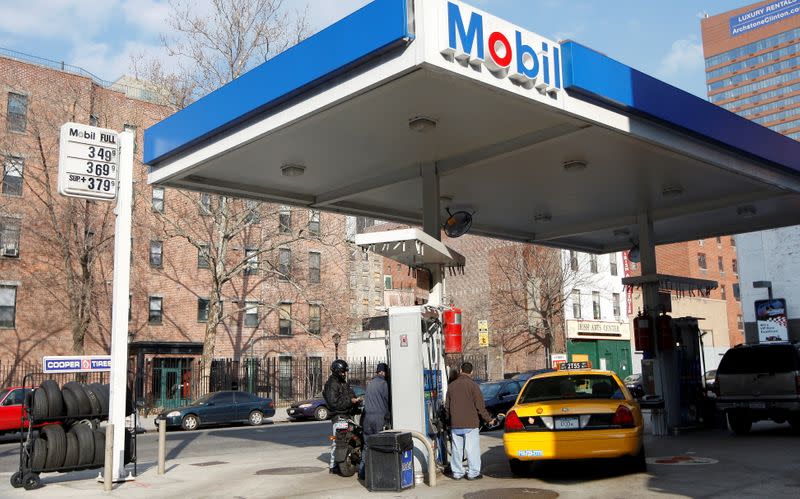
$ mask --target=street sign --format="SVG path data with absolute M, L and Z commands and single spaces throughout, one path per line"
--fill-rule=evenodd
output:
M 66 196 L 102 201 L 114 200 L 117 196 L 119 161 L 119 135 L 116 131 L 75 123 L 65 123 L 61 128 L 60 141 L 58 187 L 59 193 Z
M 489 345 L 489 333 L 487 332 L 479 332 L 479 346 L 482 347 L 488 347 Z
M 43 373 L 68 373 L 91 372 L 110 372 L 111 366 L 111 356 L 106 355 L 100 356 L 47 356 L 43 357 Z

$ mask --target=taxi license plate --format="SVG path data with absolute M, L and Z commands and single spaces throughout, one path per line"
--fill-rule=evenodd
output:
M 555 429 L 559 430 L 578 429 L 580 428 L 579 418 L 575 417 L 567 417 L 565 418 L 559 418 L 555 420 Z
M 334 429 L 339 430 L 348 428 L 348 421 L 344 420 L 339 420 L 341 421 L 337 421 L 334 425 Z

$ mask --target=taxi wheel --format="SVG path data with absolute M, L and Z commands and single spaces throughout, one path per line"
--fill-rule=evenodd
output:
M 514 459 L 509 460 L 509 465 L 512 475 L 517 476 L 525 476 L 529 474 L 531 470 L 531 463 Z
M 635 472 L 647 472 L 647 467 L 645 449 L 643 445 L 638 454 L 632 458 L 631 464 L 632 468 Z

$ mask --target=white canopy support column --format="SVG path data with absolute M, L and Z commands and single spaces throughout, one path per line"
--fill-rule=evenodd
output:
M 441 222 L 439 177 L 436 162 L 426 162 L 421 165 L 423 189 L 423 231 L 438 241 L 441 241 Z M 431 286 L 428 304 L 434 306 L 443 306 L 444 294 L 444 278 L 443 265 L 428 265 L 431 276 Z

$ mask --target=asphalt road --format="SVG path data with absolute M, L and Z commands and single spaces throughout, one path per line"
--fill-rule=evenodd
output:
M 167 436 L 167 460 L 179 458 L 199 458 L 207 456 L 217 456 L 226 454 L 241 453 L 245 449 L 257 459 L 259 453 L 277 449 L 283 445 L 297 448 L 327 445 L 330 428 L 330 422 L 294 422 L 292 423 L 269 423 L 258 427 L 246 426 L 221 427 L 202 429 L 195 431 L 168 431 Z M 19 462 L 19 437 L 10 435 L 0 437 L 0 472 L 8 472 L 16 469 Z M 138 435 L 139 462 L 154 461 L 157 455 L 158 436 L 157 432 L 149 432 Z

